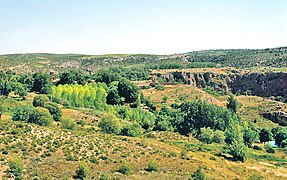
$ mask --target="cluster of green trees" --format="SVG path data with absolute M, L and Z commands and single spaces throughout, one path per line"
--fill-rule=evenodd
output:
M 32 91 L 43 94 L 47 94 L 51 92 L 51 85 L 52 87 L 51 79 L 50 75 L 46 73 L 38 72 L 34 74 L 15 74 L 14 72 L 10 71 L 1 71 L 0 74 L 0 95 L 8 96 L 12 92 L 16 95 L 22 98 L 26 96 L 28 91 L 32 92 Z
M 5 71 L 0 71 L 0 95 L 7 96 L 12 92 L 14 92 L 14 94 L 19 96 L 22 97 L 26 96 L 27 94 L 28 89 L 26 85 L 19 82 L 19 76 L 16 76 L 16 74 L 10 71 L 4 72 Z
M 264 143 L 270 141 L 275 140 L 276 145 L 283 148 L 287 147 L 287 129 L 284 127 L 279 127 L 281 126 L 274 128 L 270 130 L 264 128 L 260 130 L 259 136 L 260 142 Z
M 52 100 L 58 103 L 64 104 L 65 106 L 80 107 L 86 107 L 90 108 L 95 107 L 99 107 L 104 104 L 106 103 L 106 99 L 107 93 L 106 91 L 107 87 L 104 83 L 90 83 L 83 85 L 75 84 L 69 85 L 69 84 L 54 86 L 52 87 L 52 91 L 51 96 Z
M 17 121 L 23 121 L 28 123 L 32 123 L 44 126 L 49 126 L 52 124 L 53 120 L 58 121 L 60 121 L 62 115 L 62 111 L 61 110 L 57 105 L 57 104 L 50 102 L 49 101 L 48 97 L 45 95 L 39 95 L 34 98 L 33 102 L 33 106 L 25 105 L 16 107 L 14 110 L 12 120 Z

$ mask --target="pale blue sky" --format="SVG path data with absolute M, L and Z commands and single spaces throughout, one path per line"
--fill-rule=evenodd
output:
M 0 54 L 15 53 L 45 52 L 50 53 L 71 53 L 94 54 L 129 53 L 171 54 L 205 49 L 260 48 L 287 46 L 287 0 L 0 0 Z

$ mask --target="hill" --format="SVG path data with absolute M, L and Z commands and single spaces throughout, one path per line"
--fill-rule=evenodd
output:
M 255 49 L 223 50 L 213 50 L 195 51 L 186 53 L 169 55 L 160 55 L 138 54 L 133 55 L 123 54 L 97 55 L 64 54 L 44 54 L 40 53 L 32 54 L 14 54 L 0 55 L 0 69 L 8 69 L 20 72 L 34 72 L 38 70 L 48 72 L 52 70 L 58 72 L 66 70 L 68 68 L 75 68 L 91 73 L 100 68 L 105 67 L 120 66 L 147 65 L 152 64 L 151 69 L 165 69 L 168 67 L 175 68 L 175 64 L 179 64 L 178 68 L 189 67 L 201 67 L 200 64 L 205 63 L 203 67 L 228 66 L 240 68 L 265 67 L 275 67 L 277 68 L 286 67 L 287 63 L 287 47 L 280 47 L 278 48 Z M 174 66 L 164 66 L 161 64 L 171 64 Z M 207 63 L 213 63 L 211 64 L 205 64 Z

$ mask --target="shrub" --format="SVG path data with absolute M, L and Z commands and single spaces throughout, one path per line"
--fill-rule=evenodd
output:
M 199 168 L 191 175 L 193 179 L 194 180 L 205 180 L 206 178 L 205 174 L 202 169 L 203 168 Z
M 212 143 L 213 135 L 213 130 L 209 128 L 200 128 L 200 133 L 198 137 L 199 140 L 208 144 L 211 144 Z
M 266 143 L 264 146 L 264 147 L 266 151 L 266 152 L 271 153 L 275 153 L 275 151 L 269 143 Z
M 256 145 L 255 146 L 254 144 L 253 149 L 258 150 L 262 150 L 262 148 L 260 146 Z
M 24 164 L 21 158 L 16 156 L 13 156 L 9 161 L 9 169 L 10 173 L 12 173 L 15 177 L 16 180 L 21 180 L 22 178 Z
M 240 161 L 242 162 L 246 161 L 247 157 L 247 150 L 246 146 L 242 143 L 235 143 L 230 146 L 230 150 L 229 153 L 233 156 L 233 160 L 236 161 Z
M 28 122 L 33 111 L 33 107 L 29 106 L 19 106 L 15 108 L 13 112 L 12 120 L 15 121 L 19 121 Z
M 148 164 L 148 168 L 147 166 L 146 171 L 152 172 L 153 171 L 157 172 L 159 169 L 157 163 L 153 161 L 150 161 Z
M 62 116 L 62 112 L 60 108 L 59 108 L 57 104 L 50 102 L 46 102 L 48 103 L 45 103 L 43 107 L 47 109 L 48 109 L 49 112 L 52 116 L 55 121 L 59 121 L 60 120 Z
M 79 179 L 83 180 L 87 178 L 88 174 L 88 167 L 87 163 L 86 163 L 82 161 L 81 161 L 78 166 L 78 170 L 77 168 L 76 173 L 75 179 Z
M 62 119 L 61 122 L 61 126 L 63 129 L 67 129 L 72 130 L 76 129 L 77 123 L 74 121 L 70 119 Z
M 155 86 L 155 89 L 159 91 L 161 91 L 165 89 L 165 87 L 161 84 L 159 84 Z
M 223 131 L 217 130 L 215 132 L 214 130 L 213 139 L 212 137 L 212 142 L 219 143 L 223 143 L 225 140 L 225 135 Z
M 104 172 L 106 173 L 101 174 L 101 177 L 100 175 L 99 180 L 108 180 L 112 179 L 112 177 L 110 173 Z
M 141 126 L 137 123 L 134 124 L 125 126 L 122 130 L 121 133 L 121 134 L 125 136 L 137 137 L 141 135 Z
M 120 134 L 121 130 L 121 128 L 120 121 L 112 116 L 106 116 L 108 117 L 104 117 L 100 122 L 99 125 L 102 130 L 103 133 L 110 134 Z
M 32 123 L 44 126 L 48 126 L 52 125 L 52 117 L 47 109 L 40 107 L 36 107 L 35 109 L 34 107 L 33 113 L 30 115 L 29 122 Z
M 28 106 L 18 106 L 20 107 L 16 107 L 13 113 L 13 115 L 12 120 L 17 121 L 22 121 L 36 124 L 44 126 L 50 126 L 52 123 L 52 117 L 47 109 L 40 107 L 35 108 Z
M 125 175 L 127 175 L 131 173 L 131 169 L 129 165 L 126 161 L 122 161 L 120 168 L 118 171 L 119 172 Z
M 33 102 L 33 106 L 36 107 L 44 107 L 44 104 L 49 101 L 49 98 L 45 95 L 36 95 L 38 96 L 34 97 Z
M 270 131 L 266 129 L 262 129 L 259 134 L 259 135 L 260 142 L 263 142 L 264 143 L 272 140 L 272 135 L 271 131 Z

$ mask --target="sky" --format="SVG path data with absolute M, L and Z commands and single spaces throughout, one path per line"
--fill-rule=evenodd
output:
M 170 54 L 209 49 L 251 49 L 287 46 L 287 0 L 0 0 L 0 54 L 23 53 L 50 53 L 97 54 Z

